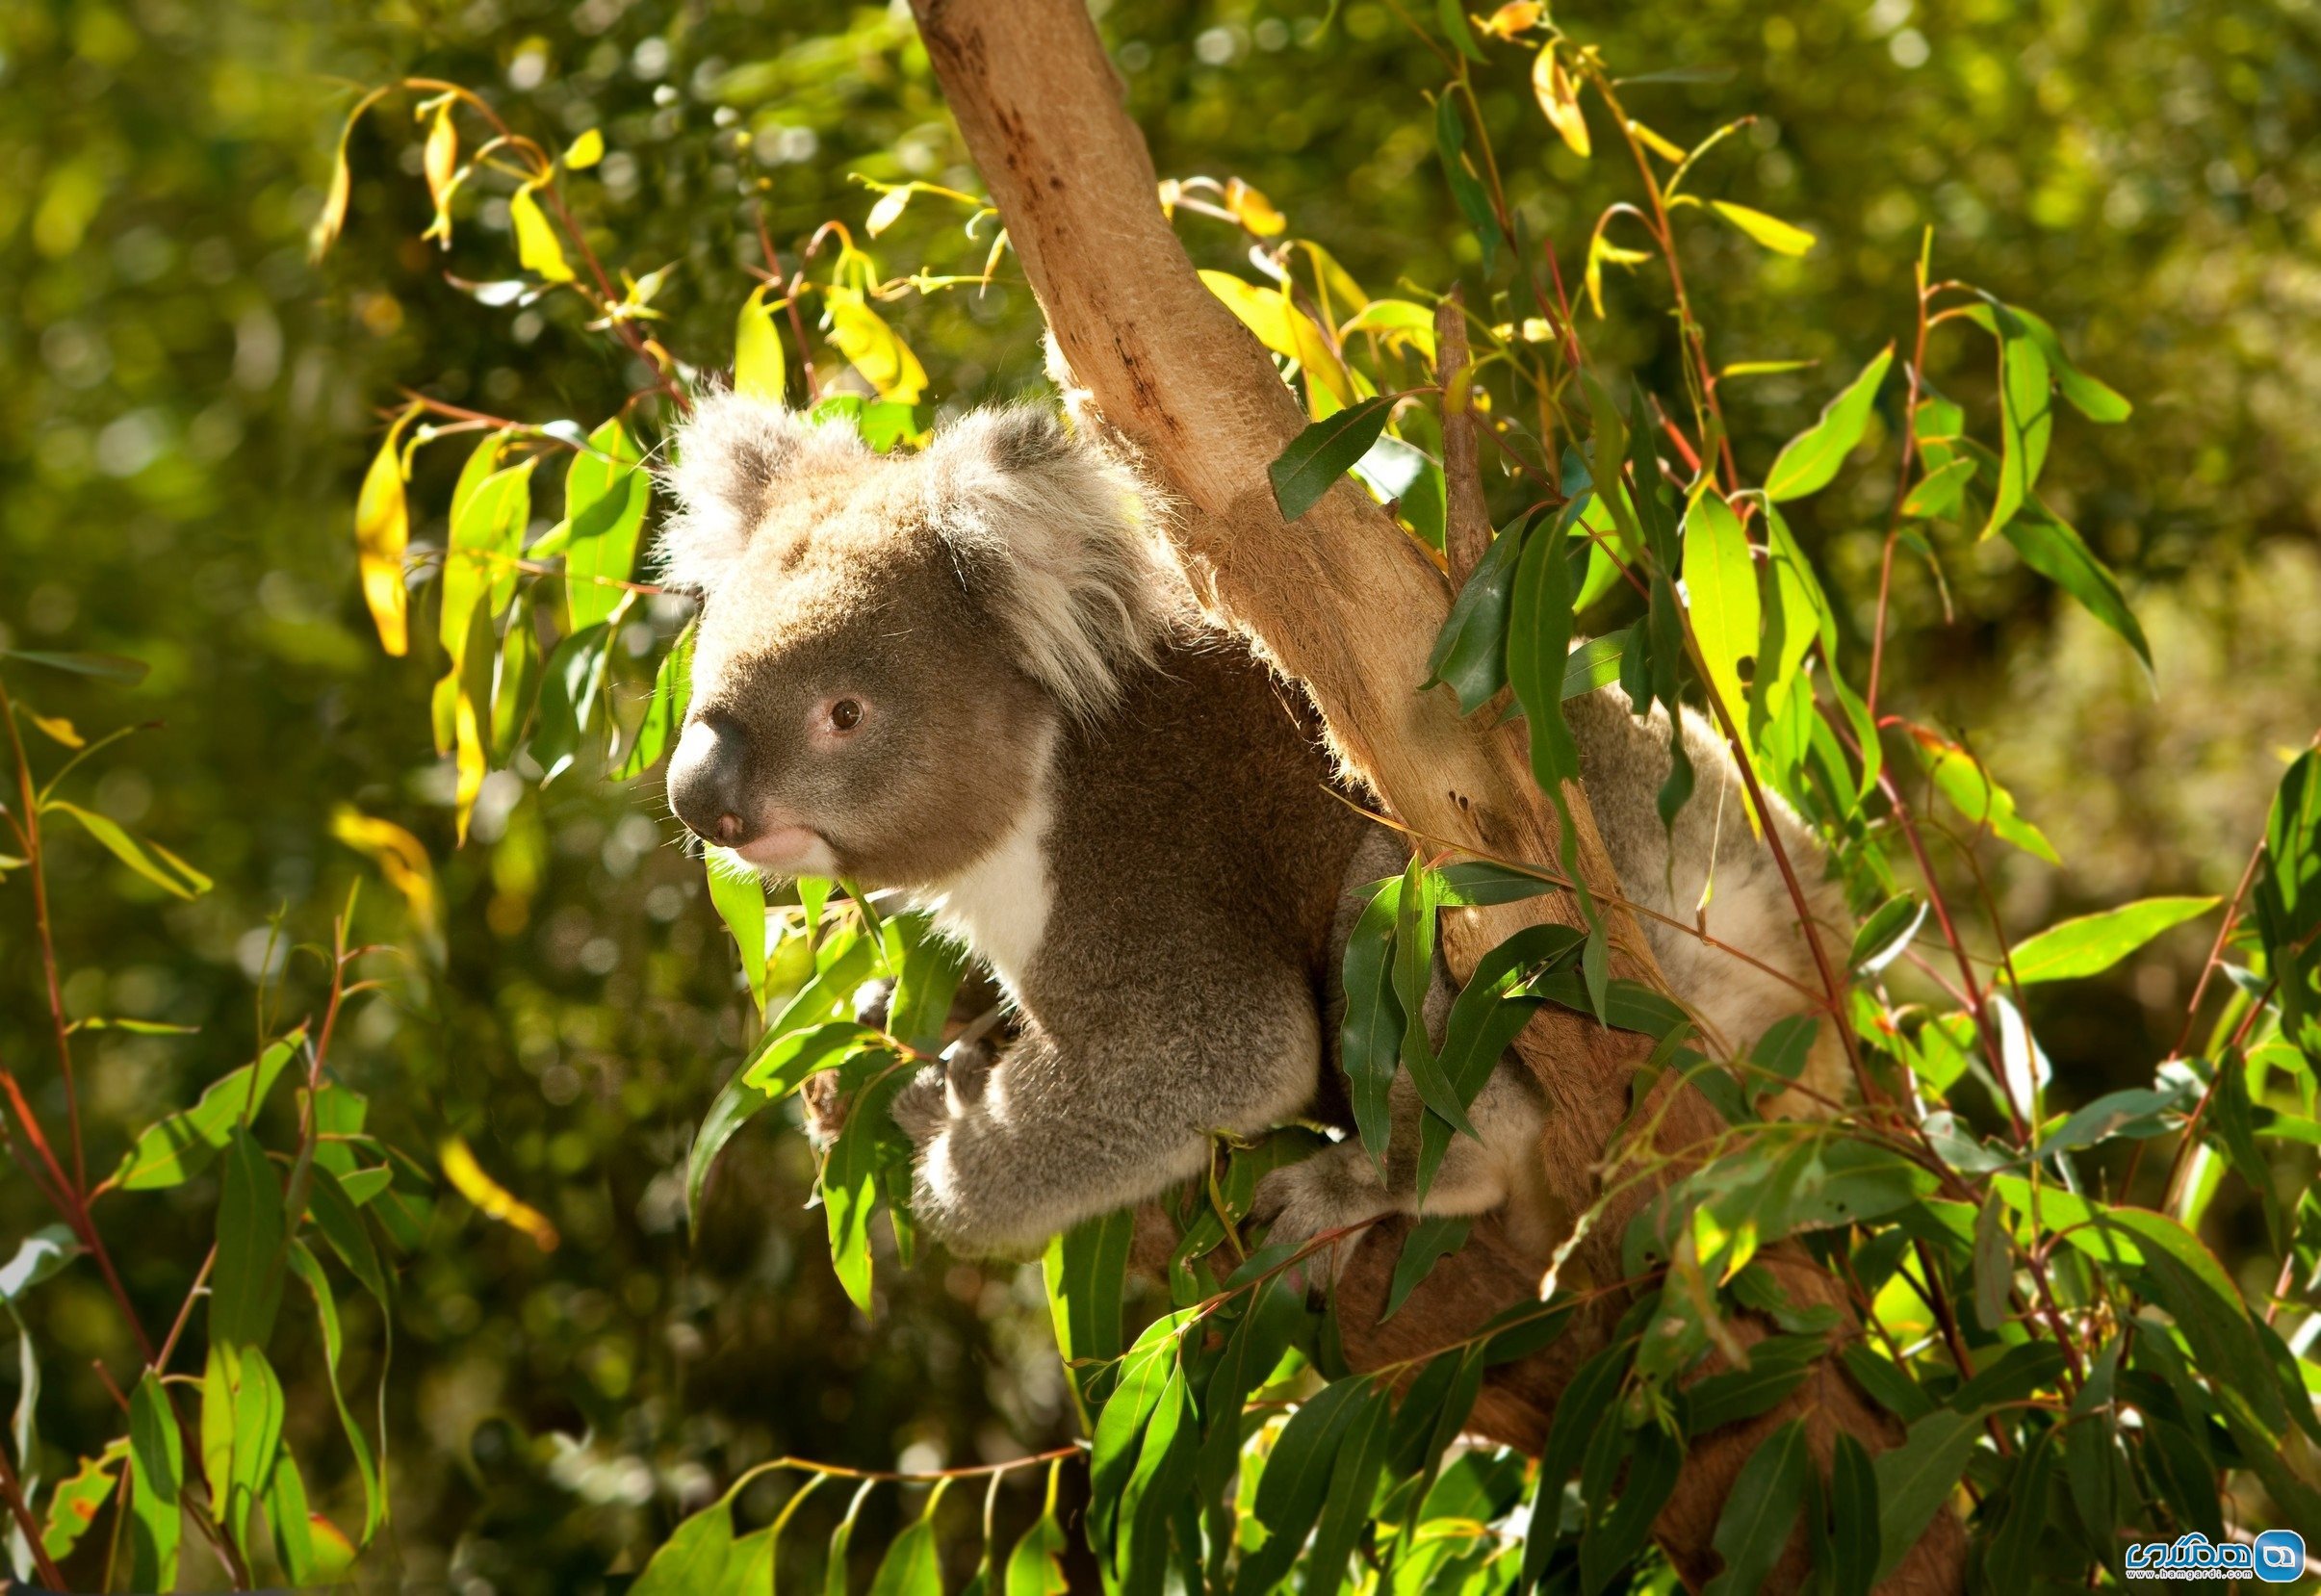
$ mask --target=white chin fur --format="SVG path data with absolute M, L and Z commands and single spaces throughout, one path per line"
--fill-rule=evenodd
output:
M 840 873 L 838 861 L 826 841 L 812 834 L 807 841 L 768 850 L 761 842 L 739 850 L 708 844 L 706 854 L 722 864 L 729 873 L 786 879 L 801 876 L 835 876 Z

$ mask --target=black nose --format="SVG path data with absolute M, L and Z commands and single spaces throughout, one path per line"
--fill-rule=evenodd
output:
M 744 798 L 746 750 L 741 729 L 720 716 L 708 715 L 689 721 L 669 762 L 667 780 L 669 800 L 676 813 L 691 831 L 704 839 L 727 847 L 738 846 L 749 840 L 754 829 L 744 817 L 748 808 Z

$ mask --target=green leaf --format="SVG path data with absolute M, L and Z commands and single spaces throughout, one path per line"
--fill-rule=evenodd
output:
M 2002 1198 L 1994 1191 L 1985 1200 L 1976 1220 L 1973 1254 L 1973 1300 L 1977 1321 L 1983 1329 L 1996 1334 L 2004 1326 L 2013 1280 L 2013 1248 Z
M 1464 1245 L 1473 1221 L 1466 1216 L 1422 1218 L 1407 1234 L 1393 1274 L 1385 1305 L 1379 1317 L 1380 1323 L 1393 1316 L 1415 1287 L 1427 1277 L 1441 1259 L 1458 1251 Z
M 1840 1356 L 1858 1384 L 1891 1413 L 1909 1425 L 1934 1410 L 1935 1405 L 1906 1370 L 1859 1341 L 1844 1348 Z
M 1859 445 L 1878 391 L 1891 365 L 1894 351 L 1891 344 L 1865 367 L 1853 381 L 1825 406 L 1816 424 L 1785 445 L 1767 475 L 1764 491 L 1769 500 L 1780 502 L 1813 494 L 1829 485 L 1846 457 Z
M 1015 1545 L 1007 1558 L 1003 1596 L 1068 1596 L 1070 1586 L 1062 1563 L 1069 1542 L 1054 1510 L 1052 1487 L 1049 1506 Z
M 1882 1581 L 1913 1547 L 1952 1492 L 1974 1451 L 1982 1428 L 1978 1416 L 1942 1407 L 1912 1424 L 1904 1443 L 1875 1457 L 1873 1467 L 1877 1486 L 1879 1556 L 1876 1578 Z
M 1725 1566 L 1706 1588 L 1705 1596 L 1754 1596 L 1779 1558 L 1801 1510 L 1814 1476 L 1802 1420 L 1791 1419 L 1762 1441 L 1737 1475 L 1714 1532 L 1713 1545 Z
M 1436 0 L 1437 20 L 1444 33 L 1460 54 L 1479 64 L 1486 59 L 1474 38 L 1466 17 L 1465 9 L 1459 0 Z
M 1274 1590 L 1296 1559 L 1328 1497 L 1338 1456 L 1357 1422 L 1370 1423 L 1373 1405 L 1384 1402 L 1373 1381 L 1363 1377 L 1335 1381 L 1300 1405 L 1281 1430 L 1257 1484 L 1253 1513 L 1270 1533 L 1264 1545 L 1244 1557 L 1235 1588 L 1237 1596 L 1253 1596 Z
M 1437 153 L 1454 199 L 1480 240 L 1485 276 L 1494 272 L 1496 256 L 1504 238 L 1486 191 L 1466 163 L 1463 153 L 1467 130 L 1458 113 L 1455 94 L 1445 91 L 1436 98 L 1436 134 Z
M 2010 305 L 2006 311 L 2019 324 L 2018 335 L 2026 331 L 2038 347 L 2056 384 L 2066 399 L 2089 419 L 2103 425 L 2124 422 L 2133 411 L 2128 401 L 2106 384 L 2080 370 L 2069 359 L 2052 325 L 2035 313 Z M 1999 322 L 1988 303 L 1965 307 L 1966 316 L 1996 337 L 1999 335 Z
M 333 1251 L 384 1310 L 393 1308 L 392 1288 L 357 1205 L 334 1172 L 317 1164 L 309 1193 L 309 1213 Z M 392 1205 L 382 1203 L 382 1211 Z
M 2105 1094 L 2073 1113 L 2040 1142 L 2034 1155 L 2042 1159 L 2094 1146 L 2113 1137 L 2149 1138 L 2175 1129 L 2189 1094 L 2197 1090 L 2197 1083 L 2187 1077 L 2179 1086 L 2162 1089 L 2128 1089 Z
M 142 1132 L 108 1183 L 131 1192 L 174 1187 L 206 1168 L 229 1140 L 236 1124 L 248 1124 L 267 1098 L 281 1070 L 303 1042 L 306 1033 L 300 1028 L 265 1047 L 255 1065 L 241 1066 L 211 1084 L 193 1107 L 164 1119 Z
M 2321 1058 L 2321 757 L 2308 750 L 2298 757 L 2284 773 L 2268 812 L 2263 862 L 2252 894 L 2256 922 L 2280 995 L 2282 1031 L 2310 1058 Z
M 321 1264 L 303 1243 L 294 1239 L 290 1251 L 290 1267 L 308 1287 L 315 1302 L 322 1339 L 332 1399 L 355 1462 L 364 1493 L 365 1510 L 362 1544 L 367 1546 L 384 1522 L 386 1502 L 369 1440 L 348 1407 L 340 1381 L 343 1336 L 335 1298 Z
M 1885 968 L 1907 948 L 1928 912 L 1928 906 L 1913 892 L 1905 890 L 1895 895 L 1870 914 L 1858 931 L 1848 959 L 1851 966 L 1865 974 L 1874 974 Z
M 0 1267 L 0 1301 L 13 1313 L 29 1291 L 57 1273 L 83 1249 L 71 1230 L 64 1224 L 54 1223 L 37 1229 L 28 1236 L 6 1265 Z
M 574 764 L 580 742 L 594 715 L 608 657 L 609 629 L 606 623 L 598 623 L 563 637 L 550 656 L 544 672 L 530 752 L 543 770 L 543 786 Z
M 2208 912 L 2220 901 L 2213 897 L 2158 897 L 2063 921 L 2015 946 L 2008 962 L 2018 983 L 2079 978 L 2102 972 L 2167 930 Z
M 201 1438 L 203 1469 L 214 1511 L 239 1549 L 248 1556 L 250 1513 L 266 1491 L 279 1448 L 284 1412 L 282 1391 L 259 1347 L 213 1339 L 207 1358 L 201 1395 Z
M 2002 1513 L 1987 1544 L 1987 1567 L 2028 1570 L 2034 1563 L 2040 1538 L 2050 1528 L 2050 1494 L 2059 1464 L 2056 1431 L 2050 1428 L 2040 1432 L 2017 1464 L 2006 1490 Z
M 586 448 L 575 452 L 565 481 L 565 518 L 570 530 L 565 552 L 565 585 L 568 635 L 609 618 L 630 597 L 620 584 L 631 578 L 651 493 L 651 475 L 641 463 L 641 452 L 619 417 L 606 422 L 588 435 Z
M 1123 1345 L 1122 1302 L 1135 1226 L 1135 1210 L 1123 1208 L 1080 1222 L 1050 1243 L 1043 1263 L 1059 1354 L 1067 1365 L 1083 1404 L 1095 1402 L 1110 1371 L 1106 1365 L 1121 1354 Z
M 2033 499 L 2004 526 L 2005 535 L 2028 566 L 2055 582 L 2129 645 L 2149 672 L 2153 666 L 2149 643 L 2114 575 L 2088 548 L 2077 532 Z
M 1818 1335 L 1775 1336 L 1749 1347 L 1749 1366 L 1704 1377 L 1684 1392 L 1682 1405 L 1687 1435 L 1696 1435 L 1770 1410 L 1801 1385 L 1817 1361 L 1828 1351 L 1825 1340 Z
M 862 1506 L 879 1481 L 865 1480 L 856 1491 L 843 1517 L 835 1530 L 829 1542 L 824 1573 L 824 1596 L 847 1596 L 848 1579 L 848 1547 Z
M 940 1555 L 931 1515 L 940 1492 L 928 1502 L 928 1510 L 900 1532 L 889 1546 L 875 1573 L 870 1587 L 870 1596 L 942 1596 Z
M 1604 1516 L 1593 1520 L 1583 1534 L 1580 1552 L 1582 1596 L 1598 1596 L 1642 1549 L 1654 1522 L 1675 1489 L 1685 1454 L 1684 1443 L 1653 1422 L 1631 1432 L 1627 1477 Z
M 213 1274 L 209 1317 L 212 1343 L 237 1343 L 247 1348 L 263 1347 L 270 1340 L 280 1299 L 287 1226 L 281 1181 L 261 1146 L 238 1124 L 230 1130 L 217 1226 L 218 1256 Z
M 445 551 L 440 580 L 441 607 L 438 636 L 455 674 L 464 658 L 477 606 L 496 619 L 513 600 L 524 535 L 530 517 L 530 478 L 540 457 L 535 454 L 514 465 L 492 471 L 464 494 L 455 488 L 449 542 Z M 488 438 L 477 452 L 487 463 L 497 458 L 497 441 Z
M 180 899 L 192 899 L 211 889 L 211 879 L 161 846 L 135 837 L 114 820 L 61 799 L 51 799 L 41 805 L 41 812 L 62 812 L 72 816 L 92 837 L 135 872 Z
M 1799 256 L 1809 252 L 1818 241 L 1812 233 L 1766 213 L 1727 201 L 1715 200 L 1708 202 L 1715 212 L 1761 245 L 1784 255 Z
M 1518 561 L 1524 541 L 1519 522 L 1498 534 L 1479 561 L 1455 601 L 1429 658 L 1429 676 L 1421 686 L 1451 685 L 1462 713 L 1473 713 L 1507 684 L 1506 658 L 1507 634 Z
M 1829 1569 L 1832 1596 L 1870 1596 L 1882 1552 L 1877 1474 L 1866 1449 L 1852 1435 L 1841 1432 L 1835 1438 L 1829 1477 L 1835 1530 Z
M 707 857 L 707 876 L 710 899 L 718 914 L 735 939 L 753 1003 L 762 1017 L 767 995 L 766 905 L 763 881 L 755 870 L 738 867 L 719 855 Z
M 2019 815 L 2013 797 L 1968 750 L 1924 728 L 1912 725 L 1908 731 L 1936 787 L 1973 827 L 1987 827 L 1995 837 L 2051 863 L 2060 864 L 2060 858 L 2039 829 Z
M 1618 680 L 1620 659 L 1629 640 L 1629 629 L 1624 629 L 1587 640 L 1573 649 L 1567 656 L 1560 697 L 1566 702 L 1602 688 Z
M 1400 877 L 1381 883 L 1349 936 L 1344 956 L 1343 982 L 1347 999 L 1341 1025 L 1340 1057 L 1350 1084 L 1351 1105 L 1358 1136 L 1383 1178 L 1391 1126 L 1389 1092 L 1400 1062 L 1405 1016 L 1394 989 L 1393 950 L 1403 886 Z
M 148 1590 L 175 1589 L 181 1527 L 184 1464 L 180 1429 L 159 1375 L 148 1370 L 131 1396 L 130 1411 L 131 1525 L 131 1588 Z
M 1977 469 L 1973 458 L 1962 456 L 1948 461 L 1927 472 L 1906 498 L 1901 511 L 1906 516 L 1926 519 L 1936 519 L 1954 516 L 1960 507 L 1962 490 L 1971 484 Z
M 1372 1503 L 1389 1439 L 1389 1398 L 1384 1388 L 1372 1384 L 1346 1424 L 1330 1470 L 1324 1502 L 1308 1554 L 1303 1589 L 1305 1596 L 1332 1596 L 1343 1581 L 1347 1562 L 1365 1525 L 1371 1521 Z
M 1304 515 L 1375 445 L 1389 419 L 1394 399 L 1381 395 L 1358 402 L 1306 426 L 1273 462 L 1268 472 L 1283 521 L 1293 523 Z
M 112 654 L 82 652 L 60 652 L 0 648 L 0 656 L 16 659 L 64 672 L 130 684 L 141 682 L 149 672 L 150 666 L 141 660 Z
M 1986 538 L 2004 528 L 2027 501 L 2043 466 L 2053 425 L 2049 367 L 2037 341 L 2012 312 L 2001 309 L 1998 316 L 2001 422 L 2000 466 L 1989 516 L 1980 535 Z
M 870 1311 L 871 1260 L 869 1250 L 869 1224 L 879 1189 L 879 1177 L 888 1156 L 887 1139 L 892 1123 L 889 1110 L 891 1099 L 912 1075 L 912 1068 L 899 1060 L 887 1065 L 855 1094 L 841 1130 L 825 1157 L 819 1182 L 826 1215 L 834 1269 L 850 1299 L 864 1314 Z
M 1541 1454 L 1540 1479 L 1552 1488 L 1560 1488 L 1577 1468 L 1598 1427 L 1608 1421 L 1637 1350 L 1633 1339 L 1601 1350 L 1581 1365 L 1555 1406 L 1546 1446 Z
M 1117 1380 L 1097 1416 L 1090 1453 L 1091 1516 L 1096 1532 L 1091 1543 L 1099 1547 L 1109 1543 L 1129 1483 L 1135 1473 L 1146 1429 L 1179 1373 L 1178 1333 L 1191 1319 L 1186 1311 L 1164 1315 L 1147 1327 L 1120 1364 Z
M 58 1482 L 50 1500 L 41 1537 L 41 1548 L 52 1560 L 61 1562 L 70 1556 L 115 1490 L 117 1474 L 130 1450 L 127 1439 L 115 1439 L 96 1454 L 84 1460 L 76 1472 Z
M 1747 535 L 1737 516 L 1715 488 L 1705 487 L 1691 501 L 1685 517 L 1683 536 L 1683 575 L 1693 631 L 1711 687 L 1724 703 L 1735 727 L 1747 725 L 1747 685 L 1756 674 L 1760 648 L 1761 615 L 1758 577 Z
M 697 621 L 688 621 L 674 640 L 658 667 L 653 696 L 626 756 L 616 773 L 621 780 L 637 777 L 658 760 L 683 723 L 691 693 L 690 674 Z

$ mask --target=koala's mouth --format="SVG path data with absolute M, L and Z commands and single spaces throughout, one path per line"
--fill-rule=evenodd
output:
M 734 848 L 719 850 L 765 875 L 787 877 L 803 875 L 836 875 L 841 873 L 838 859 L 827 840 L 816 831 L 801 825 L 780 825 Z

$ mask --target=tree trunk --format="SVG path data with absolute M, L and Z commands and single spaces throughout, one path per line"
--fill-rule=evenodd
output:
M 1428 843 L 1510 860 L 1556 860 L 1557 825 L 1513 731 L 1470 725 L 1447 692 L 1416 692 L 1451 593 L 1426 553 L 1355 486 L 1342 481 L 1294 526 L 1282 523 L 1267 469 L 1305 422 L 1261 345 L 1199 281 L 1157 201 L 1157 174 L 1082 0 L 913 0 L 932 64 L 1065 359 L 1100 408 L 1183 504 L 1172 535 L 1206 604 L 1311 694 L 1346 764 Z M 1540 1157 L 1553 1192 L 1568 1215 L 1586 1215 L 1603 1197 L 1607 1156 L 1629 1116 L 1630 1083 L 1651 1042 L 1549 1007 L 1514 1043 L 1550 1099 Z M 1398 1250 L 1401 1228 L 1382 1224 L 1356 1253 L 1340 1302 L 1347 1354 L 1369 1367 L 1457 1340 L 1495 1309 L 1538 1293 L 1534 1268 L 1493 1242 L 1487 1225 L 1382 1329 L 1372 1323 Z M 1697 1585 L 1717 1568 L 1710 1538 L 1732 1478 L 1765 1432 L 1802 1410 L 1823 1459 L 1839 1429 L 1882 1451 L 1899 1432 L 1827 1362 L 1782 1409 L 1694 1440 L 1678 1490 L 1655 1530 L 1682 1573 Z M 1479 1432 L 1536 1451 L 1557 1393 L 1586 1350 L 1586 1330 L 1495 1383 L 1476 1416 Z M 1570 894 L 1444 915 L 1443 948 L 1462 980 L 1484 951 L 1536 919 L 1582 923 Z M 1620 1241 L 1627 1221 L 1664 1178 L 1621 1183 L 1565 1262 L 1563 1284 L 1610 1286 L 1621 1280 Z M 1888 1584 L 1893 1590 L 1955 1590 L 1964 1561 L 1957 1525 L 1946 1513 Z M 1702 1143 L 1722 1121 L 1689 1090 L 1662 1104 L 1652 1151 L 1666 1156 Z M 1616 879 L 1582 792 L 1568 790 L 1580 871 L 1601 900 L 1616 894 Z M 1648 950 L 1626 913 L 1611 905 L 1614 974 L 1658 983 Z M 1848 1308 L 1838 1285 L 1792 1249 L 1776 1257 L 1793 1299 Z M 1735 1325 L 1744 1342 L 1766 1333 L 1744 1320 Z

